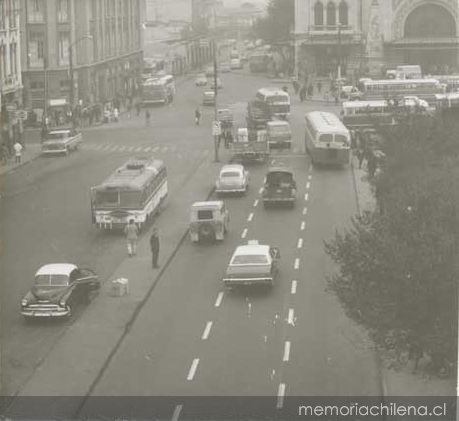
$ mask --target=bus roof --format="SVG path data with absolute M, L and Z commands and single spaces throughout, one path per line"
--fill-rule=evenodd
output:
M 365 85 L 379 84 L 382 85 L 393 85 L 416 84 L 437 84 L 440 82 L 436 79 L 430 78 L 426 78 L 424 79 L 383 79 L 373 80 L 375 79 L 362 80 L 361 83 Z
M 388 107 L 388 100 L 369 100 L 367 101 L 344 101 L 342 104 L 342 108 L 345 109 L 372 107 Z M 399 105 L 410 106 L 420 105 L 422 100 L 416 97 L 405 96 L 407 97 L 402 98 Z
M 336 114 L 328 112 L 322 111 L 314 111 L 306 114 L 305 118 L 313 125 L 318 132 L 337 133 L 344 133 L 349 134 L 348 130 L 341 121 Z
M 142 157 L 129 159 L 125 164 L 116 170 L 105 180 L 98 186 L 95 188 L 101 190 L 111 189 L 138 190 L 142 189 L 145 184 L 159 173 L 161 169 L 165 168 L 165 165 L 163 161 L 152 158 Z

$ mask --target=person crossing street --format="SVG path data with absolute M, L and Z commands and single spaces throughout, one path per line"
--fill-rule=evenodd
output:
M 137 242 L 138 238 L 139 230 L 137 226 L 134 222 L 134 220 L 130 219 L 129 224 L 125 227 L 124 231 L 126 235 L 128 252 L 129 257 L 131 257 L 136 254 Z
M 157 268 L 159 267 L 158 262 L 160 246 L 158 232 L 158 228 L 154 227 L 153 230 L 152 234 L 150 238 L 150 244 L 152 255 L 152 266 L 153 268 Z

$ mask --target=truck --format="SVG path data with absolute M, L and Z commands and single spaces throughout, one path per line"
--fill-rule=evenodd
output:
M 250 129 L 246 128 L 239 128 L 235 138 L 231 145 L 232 151 L 232 160 L 239 162 L 256 161 L 261 161 L 266 162 L 269 157 L 269 145 L 267 141 L 266 130 L 260 130 Z

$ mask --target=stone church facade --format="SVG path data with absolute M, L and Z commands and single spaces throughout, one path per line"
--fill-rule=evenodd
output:
M 365 74 L 378 75 L 387 68 L 391 68 L 399 64 L 420 64 L 425 73 L 444 73 L 459 72 L 459 0 L 295 0 L 295 24 L 294 33 L 296 70 L 300 74 L 314 74 L 320 76 L 336 75 L 338 66 L 346 76 L 355 76 Z

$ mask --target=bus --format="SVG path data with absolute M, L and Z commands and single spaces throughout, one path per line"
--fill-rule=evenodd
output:
M 274 87 L 270 88 L 262 88 L 258 90 L 255 96 L 256 100 L 266 104 L 269 114 L 273 117 L 284 119 L 288 118 L 290 111 L 290 97 L 288 93 L 279 88 Z
M 421 79 L 423 76 L 422 72 L 421 67 L 420 65 L 398 65 L 396 68 L 396 78 L 399 79 Z
M 342 103 L 341 117 L 344 124 L 347 128 L 352 129 L 371 128 L 378 125 L 396 125 L 395 114 L 400 111 L 409 112 L 413 112 L 418 111 L 427 112 L 429 107 L 427 102 L 414 97 L 405 97 L 397 104 L 390 100 L 356 101 L 346 101 Z
M 360 81 L 358 88 L 360 92 L 358 96 L 358 100 L 389 99 L 413 95 L 425 100 L 435 102 L 435 95 L 444 92 L 444 87 L 437 79 L 398 79 L 392 80 L 386 79 L 380 80 L 364 79 Z
M 270 60 L 270 56 L 268 53 L 264 52 L 258 52 L 251 54 L 249 58 L 249 67 L 251 72 L 253 73 L 262 72 L 266 72 L 268 71 L 268 67 Z
M 349 131 L 335 114 L 329 112 L 319 111 L 314 111 L 306 114 L 305 119 L 305 148 L 307 153 L 310 157 L 313 165 L 321 164 L 338 165 L 345 165 L 350 163 L 351 140 Z
M 91 188 L 91 204 L 92 222 L 100 229 L 124 228 L 132 219 L 140 229 L 161 209 L 168 195 L 167 170 L 163 161 L 152 158 L 140 157 L 128 160 L 124 165 L 117 169 L 103 182 L 99 185 Z
M 174 94 L 175 87 L 173 83 L 171 83 L 167 75 L 159 78 L 150 78 L 145 81 L 142 85 L 142 105 L 147 106 L 159 104 L 163 104 L 164 105 L 172 102 Z

